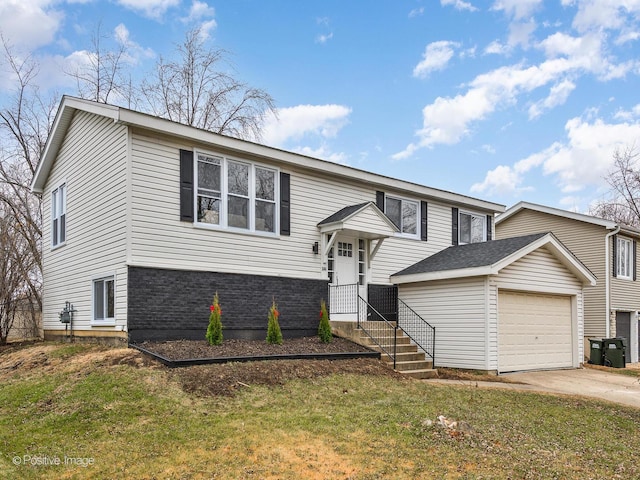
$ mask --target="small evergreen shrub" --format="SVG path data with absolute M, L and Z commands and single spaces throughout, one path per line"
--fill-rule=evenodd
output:
M 280 345 L 283 343 L 283 339 L 281 331 L 278 320 L 279 313 L 274 299 L 269 311 L 268 318 L 268 325 L 266 342 L 269 344 L 276 344 Z
M 328 313 L 325 301 L 321 300 L 320 321 L 318 329 L 318 334 L 321 341 L 325 343 L 329 343 L 332 341 L 333 337 L 330 326 Z
M 209 323 L 206 334 L 206 339 L 210 345 L 218 345 L 222 344 L 223 338 L 222 328 L 223 330 L 221 319 L 222 311 L 219 302 L 217 291 L 214 296 L 213 303 L 210 307 L 210 312 Z

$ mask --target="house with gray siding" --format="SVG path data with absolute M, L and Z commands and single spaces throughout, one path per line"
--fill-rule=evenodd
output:
M 584 342 L 587 353 L 589 346 L 588 338 L 601 338 L 624 337 L 627 341 L 626 362 L 638 362 L 640 346 L 638 322 L 640 307 L 640 284 L 637 273 L 637 243 L 640 238 L 640 230 L 616 222 L 592 216 L 527 202 L 519 202 L 496 218 L 496 238 L 504 238 L 519 235 L 550 231 L 578 257 L 597 278 L 596 285 L 585 286 L 584 311 Z
M 211 300 L 217 291 L 222 306 L 225 338 L 265 338 L 268 308 L 276 300 L 284 337 L 316 333 L 320 301 L 329 298 L 332 321 L 353 322 L 353 310 L 343 305 L 378 300 L 378 291 L 396 290 L 393 275 L 451 246 L 484 243 L 493 238 L 495 214 L 505 211 L 503 205 L 213 133 L 127 109 L 66 96 L 62 99 L 52 131 L 31 186 L 43 199 L 43 327 L 46 339 L 67 336 L 106 337 L 135 342 L 151 339 L 204 339 Z M 588 278 L 569 269 L 572 285 L 567 295 L 575 295 Z M 328 296 L 346 285 L 353 294 L 338 307 L 338 296 Z M 60 313 L 71 308 L 70 323 L 62 323 Z M 534 261 L 525 268 L 539 268 Z M 377 310 L 370 302 L 367 311 Z

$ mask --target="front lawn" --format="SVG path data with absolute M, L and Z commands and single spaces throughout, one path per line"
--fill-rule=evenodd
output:
M 560 397 L 502 390 L 435 385 L 384 375 L 350 373 L 289 380 L 282 385 L 252 385 L 234 366 L 239 386 L 234 395 L 201 396 L 183 391 L 180 372 L 151 364 L 132 350 L 45 344 L 28 347 L 21 351 L 0 351 L 0 478 L 36 478 L 289 479 L 466 478 L 470 479 L 545 478 L 580 479 L 639 478 L 640 410 L 579 398 Z M 438 415 L 468 423 L 471 431 L 448 430 L 437 425 Z M 225 366 L 213 365 L 197 367 L 200 378 L 215 380 Z M 275 361 L 262 364 L 275 372 L 292 367 Z

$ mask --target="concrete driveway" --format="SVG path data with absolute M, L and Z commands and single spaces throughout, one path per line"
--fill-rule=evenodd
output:
M 524 372 L 515 373 L 504 375 L 512 380 L 522 382 L 542 391 L 565 394 L 586 396 L 610 401 L 621 404 L 640 408 L 640 377 L 634 377 L 587 368 L 583 369 Z
M 605 400 L 628 406 L 640 408 L 640 377 L 634 377 L 587 368 L 579 369 L 512 373 L 503 375 L 506 380 L 523 383 L 483 382 L 468 380 L 456 380 L 436 379 L 424 380 L 424 382 L 454 385 L 462 385 L 471 387 L 496 388 L 515 390 L 544 392 L 569 395 L 578 395 Z

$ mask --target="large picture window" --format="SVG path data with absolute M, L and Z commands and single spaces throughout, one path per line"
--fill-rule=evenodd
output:
M 197 190 L 196 206 L 197 210 L 197 223 L 215 225 L 226 228 L 258 232 L 275 233 L 277 220 L 277 206 L 276 202 L 278 185 L 277 181 L 278 177 L 276 170 L 250 163 L 197 152 L 197 176 L 196 180 Z
M 52 192 L 51 203 L 51 217 L 52 221 L 51 226 L 51 242 L 53 247 L 54 247 L 64 244 L 66 240 L 66 193 L 67 189 L 65 184 L 62 184 Z
M 418 202 L 406 199 L 386 196 L 385 205 L 385 213 L 390 220 L 396 225 L 401 233 L 406 235 L 417 236 L 418 234 L 418 222 L 419 206 Z
M 486 216 L 464 212 L 459 212 L 459 243 L 463 244 L 483 242 L 486 241 L 486 227 L 485 229 Z
M 113 322 L 115 319 L 115 282 L 114 277 L 105 277 L 93 281 L 93 318 L 94 322 Z
M 617 268 L 616 272 L 618 278 L 628 279 L 632 279 L 633 275 L 632 273 L 633 257 L 632 241 L 629 239 L 617 237 L 617 254 L 616 262 Z

